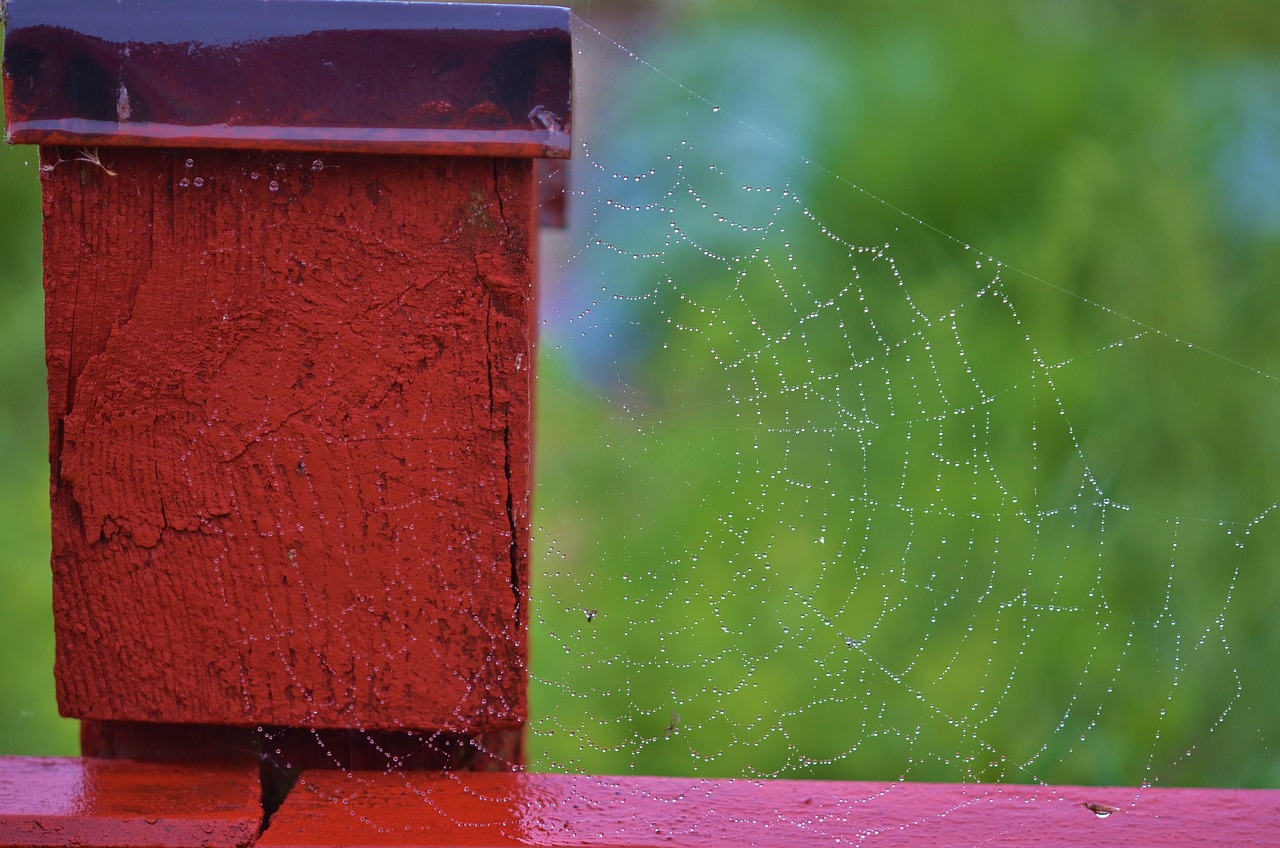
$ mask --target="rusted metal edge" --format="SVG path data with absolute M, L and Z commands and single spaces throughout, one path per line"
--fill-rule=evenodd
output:
M 171 146 L 569 158 L 571 127 L 571 40 L 567 8 L 418 2 L 414 0 L 166 0 L 8 0 L 3 68 L 7 140 L 13 144 Z

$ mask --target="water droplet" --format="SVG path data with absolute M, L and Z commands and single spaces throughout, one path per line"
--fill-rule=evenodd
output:
M 321 159 L 317 159 L 312 162 L 311 169 L 316 172 L 324 170 L 324 165 Z
M 197 187 L 202 187 L 205 181 L 202 177 L 198 177 L 194 179 L 194 185 Z
M 713 105 L 711 110 L 715 113 L 718 113 L 721 109 L 721 107 L 717 105 Z
M 279 185 L 278 181 L 272 180 L 268 187 L 270 191 L 275 192 L 279 190 Z
M 185 167 L 189 169 L 193 168 L 195 164 L 193 158 L 189 158 L 185 160 Z
M 179 185 L 182 187 L 188 187 L 190 184 L 190 180 L 185 177 L 179 180 Z

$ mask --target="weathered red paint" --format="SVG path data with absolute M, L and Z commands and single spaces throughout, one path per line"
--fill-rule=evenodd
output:
M 1148 847 L 1198 845 L 1269 846 L 1279 845 L 1280 791 L 1116 788 L 802 781 L 767 781 L 515 774 L 386 775 L 312 772 L 304 775 L 258 844 L 262 846 L 394 845 L 405 846 L 599 846 L 603 848 L 654 848 L 747 845 L 826 848 L 840 843 L 873 846 L 1079 846 L 1120 845 Z M 1082 804 L 1106 804 L 1119 809 L 1102 819 Z
M 96 0 L 9 0 L 6 17 L 5 83 L 7 128 L 14 143 L 275 149 L 528 157 L 568 157 L 571 119 L 571 51 L 568 9 L 544 6 L 315 0 L 172 0 L 120 0 L 108 6 Z
M 528 160 L 156 150 L 105 147 L 96 161 L 71 148 L 42 151 L 54 532 L 53 557 L 59 703 L 67 715 L 106 720 L 485 733 L 519 728 L 525 716 L 533 202 L 532 167 Z
M 0 757 L 0 846 L 82 846 L 100 848 L 115 846 L 202 846 L 231 848 L 252 843 L 262 823 L 257 768 L 149 764 L 93 759 Z

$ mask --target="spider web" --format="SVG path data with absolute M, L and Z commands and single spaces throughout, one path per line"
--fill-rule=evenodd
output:
M 539 354 L 529 764 L 532 771 L 701 777 L 1123 784 L 1140 787 L 1186 780 L 1265 782 L 1270 748 L 1265 620 L 1240 597 L 1271 592 L 1266 563 L 1278 497 L 1263 472 L 1272 451 L 1264 415 L 1278 394 L 1275 376 L 1176 333 L 1177 317 L 1156 322 L 1022 270 L 911 215 L 800 154 L 800 117 L 743 121 L 579 20 L 579 78 L 604 81 L 580 91 L 568 232 L 545 237 Z M 1179 414 L 1179 404 L 1160 395 L 1178 386 L 1180 401 L 1229 410 L 1242 453 L 1260 476 L 1244 476 L 1196 443 L 1163 443 L 1159 461 L 1145 445 L 1176 432 L 1134 426 Z M 405 785 L 445 818 L 421 776 L 402 771 Z M 1157 404 L 1148 418 L 1115 416 L 1117 404 Z M 387 824 L 352 809 L 373 830 Z
M 1018 269 L 917 219 L 795 153 L 787 139 L 736 117 L 585 25 L 578 42 L 617 54 L 641 83 L 611 87 L 615 110 L 602 126 L 645 115 L 645 133 L 584 133 L 573 175 L 578 226 L 548 273 L 539 410 L 540 575 L 535 583 L 533 764 L 549 770 L 743 776 L 1149 784 L 1196 772 L 1196 758 L 1219 759 L 1219 744 L 1264 736 L 1247 703 L 1240 639 L 1230 615 L 1243 578 L 1260 574 L 1257 532 L 1275 509 L 1274 491 L 1259 487 L 1227 508 L 1201 501 L 1204 469 L 1191 443 L 1172 447 L 1169 465 L 1149 466 L 1125 453 L 1148 435 L 1108 425 L 1108 408 L 1138 375 L 1168 368 L 1200 404 L 1229 403 L 1239 389 L 1272 397 L 1275 377 Z M 836 192 L 819 212 L 805 197 Z M 1051 331 L 1068 314 L 1072 333 Z

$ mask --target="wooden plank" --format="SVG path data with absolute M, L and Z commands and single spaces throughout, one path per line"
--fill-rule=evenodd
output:
M 257 768 L 145 764 L 114 760 L 0 757 L 0 847 L 74 845 L 98 848 L 121 846 L 202 846 L 231 848 L 250 844 L 259 832 L 262 816 Z
M 652 848 L 768 845 L 802 848 L 845 844 L 871 846 L 1144 846 L 1148 848 L 1191 845 L 1280 846 L 1280 791 L 783 781 L 707 780 L 675 778 L 459 773 L 436 775 L 314 772 L 304 775 L 258 844 L 262 846 L 474 846 L 597 846 L 601 848 Z M 1117 811 L 1101 817 L 1084 804 L 1111 806 Z
M 102 720 L 484 733 L 519 728 L 525 718 L 533 201 L 531 160 L 103 148 L 100 157 L 75 149 L 42 150 L 53 515 L 53 558 L 59 703 L 65 715 Z

